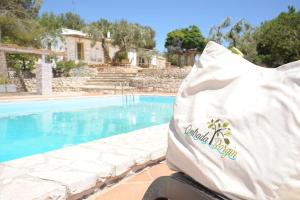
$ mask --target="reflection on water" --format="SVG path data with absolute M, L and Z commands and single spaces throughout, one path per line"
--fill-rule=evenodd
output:
M 118 134 L 158 124 L 167 123 L 170 119 L 172 112 L 172 103 L 169 102 L 163 103 L 152 102 L 144 102 L 133 105 L 115 106 L 87 109 L 77 111 L 59 112 L 45 112 L 37 114 L 0 118 L 0 162 L 18 158 L 64 147 L 69 145 L 81 143 L 107 137 Z

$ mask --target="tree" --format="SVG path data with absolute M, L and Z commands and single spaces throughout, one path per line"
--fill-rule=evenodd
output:
M 207 39 L 209 41 L 211 40 L 224 45 L 224 42 L 232 52 L 238 54 L 242 56 L 246 59 L 256 64 L 260 64 L 261 62 L 256 49 L 256 41 L 254 35 L 256 29 L 247 21 L 243 19 L 238 20 L 235 24 L 232 25 L 231 19 L 232 18 L 228 17 L 218 25 L 213 26 L 210 30 L 209 35 Z
M 250 31 L 251 30 L 251 26 L 250 23 L 242 19 L 240 20 L 230 28 L 229 32 L 224 36 L 225 40 L 229 42 L 229 47 L 237 47 L 238 44 L 245 33 Z
M 187 56 L 186 55 L 182 56 L 184 53 L 188 53 L 192 50 L 198 52 L 202 52 L 206 44 L 206 40 L 205 39 L 202 35 L 200 30 L 198 27 L 193 25 L 186 28 L 178 29 L 172 31 L 167 34 L 167 37 L 165 43 L 165 48 L 167 48 L 168 61 L 175 65 L 182 66 L 182 59 L 187 60 Z
M 254 34 L 255 28 L 253 28 L 249 22 L 243 19 L 242 19 L 230 27 L 229 31 L 224 35 L 224 40 L 228 42 L 228 48 L 232 50 L 232 49 L 236 48 L 238 50 L 242 52 L 244 58 L 245 58 L 250 61 L 255 63 L 260 64 L 260 60 L 257 53 L 256 48 L 256 41 L 254 38 Z
M 283 64 L 290 62 L 295 61 L 300 59 L 300 11 L 296 11 L 296 10 L 293 6 L 289 6 L 288 12 L 283 12 L 274 19 L 269 21 L 264 22 L 255 32 L 255 38 L 257 42 L 257 51 L 259 56 L 263 63 L 270 67 L 276 67 Z
M 41 0 L 0 0 L 0 43 L 12 43 L 24 46 L 29 46 L 40 47 L 40 39 L 42 34 L 42 30 L 39 25 L 35 20 L 38 14 L 41 4 Z M 31 55 L 14 54 L 7 57 L 8 62 L 10 67 L 15 67 L 17 70 L 17 74 L 20 75 L 18 68 L 19 67 L 21 71 L 27 68 L 31 68 L 34 61 L 35 57 Z M 0 68 L 4 68 L 0 71 L 7 72 L 6 64 L 0 67 Z M 7 73 L 5 73 L 1 76 L 7 77 Z M 6 57 L 6 56 L 2 51 L 2 56 Z
M 2 0 L 0 3 L 0 42 L 5 42 L 7 43 L 12 41 L 17 44 L 24 45 L 29 46 L 27 45 L 39 46 L 39 38 L 41 34 L 41 30 L 39 26 L 36 22 L 35 19 L 37 15 L 41 5 L 41 0 Z
M 118 21 L 113 24 L 112 39 L 112 44 L 118 46 L 120 49 L 116 54 L 117 57 L 120 56 L 123 58 L 131 48 L 148 48 L 152 49 L 155 47 L 155 43 L 154 36 L 155 38 L 155 33 L 153 29 L 149 27 L 142 26 L 138 24 L 133 24 L 129 23 L 125 20 L 122 20 Z M 119 60 L 121 59 L 116 59 Z
M 190 50 L 197 50 L 198 52 L 202 52 L 205 46 L 206 42 L 205 38 L 202 35 L 200 30 L 197 26 L 193 25 L 187 28 L 179 29 L 177 29 L 168 33 L 166 39 L 165 46 L 168 50 L 168 52 L 181 53 L 186 52 Z
M 47 34 L 53 35 L 57 35 L 56 34 L 61 31 L 60 30 L 63 26 L 63 24 L 59 16 L 58 16 L 53 13 L 44 12 L 37 20 L 38 22 L 45 30 L 46 33 L 47 31 Z
M 236 48 L 240 50 L 243 54 L 245 59 L 249 60 L 249 61 L 257 64 L 261 64 L 261 61 L 259 57 L 256 49 L 257 45 L 257 41 L 255 40 L 254 35 L 256 29 L 250 26 L 249 30 L 243 33 L 239 38 L 237 43 L 236 44 Z
M 224 31 L 229 27 L 230 27 L 231 22 L 231 18 L 229 17 L 227 17 L 224 21 L 217 25 L 216 25 L 211 28 L 210 27 L 209 35 L 207 40 L 210 41 L 215 41 L 216 43 L 223 44 L 225 35 Z
M 76 30 L 80 30 L 85 26 L 85 22 L 84 21 L 78 14 L 72 12 L 68 12 L 60 15 L 60 18 L 63 28 L 67 28 Z
M 106 41 L 106 39 L 109 31 L 111 34 L 112 30 L 112 23 L 105 19 L 100 19 L 100 20 L 96 22 L 92 22 L 92 23 L 87 25 L 83 30 L 84 32 L 88 33 L 94 42 L 99 41 L 101 41 L 103 50 L 104 52 L 104 59 L 105 63 L 110 63 L 111 61 L 111 59 L 109 55 L 109 47 Z
M 150 27 L 146 26 L 140 26 L 142 25 L 136 23 L 134 24 L 129 23 L 125 20 L 120 20 L 122 21 L 118 21 L 113 24 L 113 32 L 112 37 L 113 43 L 114 45 L 118 45 L 121 49 L 140 48 L 153 49 L 155 46 L 155 34 L 154 30 Z
M 150 49 L 154 49 L 156 45 L 155 40 L 155 32 L 151 27 L 147 26 L 142 26 L 138 24 L 135 24 L 136 31 L 135 35 L 136 39 L 136 46 L 139 48 Z
M 78 14 L 70 12 L 64 13 L 63 13 L 60 15 L 56 15 L 53 13 L 44 12 L 37 20 L 40 25 L 46 29 L 48 34 L 50 33 L 54 33 L 58 30 L 62 28 L 67 28 L 76 30 L 80 30 L 84 28 L 85 27 L 85 23 L 84 21 Z

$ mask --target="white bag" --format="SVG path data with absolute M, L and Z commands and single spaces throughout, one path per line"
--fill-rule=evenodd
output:
M 251 63 L 239 56 L 232 53 L 228 49 L 213 42 L 209 42 L 200 58 L 196 62 L 192 70 L 183 82 L 177 95 L 174 107 L 174 115 L 170 124 L 167 157 L 168 164 L 173 170 L 182 171 L 210 189 L 233 199 L 243 199 L 264 200 L 268 199 L 295 200 L 300 200 L 300 61 L 295 62 L 273 69 L 260 67 Z

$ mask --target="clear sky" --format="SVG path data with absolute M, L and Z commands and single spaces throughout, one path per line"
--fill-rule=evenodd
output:
M 160 52 L 164 50 L 164 43 L 167 33 L 173 29 L 186 27 L 193 24 L 198 26 L 205 37 L 207 36 L 211 26 L 219 23 L 228 16 L 232 17 L 233 22 L 243 18 L 248 20 L 252 25 L 257 26 L 263 21 L 271 19 L 275 17 L 282 11 L 286 11 L 289 5 L 294 5 L 296 9 L 300 9 L 300 0 L 184 0 L 180 1 L 170 0 L 86 0 L 44 0 L 41 13 L 48 11 L 58 14 L 64 12 L 73 11 L 81 16 L 87 22 L 95 21 L 101 18 L 105 18 L 111 21 L 121 19 L 125 19 L 131 22 L 136 22 L 145 25 L 151 26 L 156 32 L 156 38 L 157 48 Z

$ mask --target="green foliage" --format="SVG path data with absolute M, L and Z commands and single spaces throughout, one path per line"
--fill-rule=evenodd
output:
M 105 19 L 100 19 L 99 21 L 90 23 L 83 28 L 83 31 L 87 33 L 91 38 L 93 41 L 93 46 L 96 42 L 101 40 L 104 54 L 105 63 L 110 63 L 111 61 L 109 54 L 109 48 L 106 42 L 106 39 L 108 32 L 112 33 L 112 26 L 114 25 L 107 20 Z
M 236 54 L 241 55 L 246 59 L 257 64 L 260 64 L 260 60 L 257 53 L 256 48 L 256 41 L 254 37 L 254 33 L 255 29 L 250 24 L 250 23 L 243 19 L 232 25 L 231 24 L 231 20 L 228 16 L 225 20 L 218 25 L 212 27 L 209 34 L 208 39 L 216 42 L 220 44 L 227 43 L 229 49 L 234 53 L 238 53 Z
M 7 79 L 0 74 L 0 85 L 2 85 L 7 83 Z
M 251 62 L 258 64 L 261 64 L 261 61 L 259 57 L 256 49 L 257 43 L 254 37 L 254 33 L 255 29 L 253 28 L 252 28 L 248 31 L 243 33 L 243 34 L 239 39 L 237 43 L 236 48 L 238 49 L 243 53 L 243 57 Z
M 140 24 L 135 24 L 129 23 L 125 20 L 121 20 L 116 22 L 113 24 L 113 29 L 112 39 L 113 45 L 116 45 L 120 47 L 121 51 L 127 50 L 125 51 L 127 51 L 132 48 L 143 48 L 152 49 L 155 47 L 155 43 L 154 36 L 155 38 L 155 33 L 153 29 L 149 27 L 138 25 Z
M 151 62 L 151 58 L 152 60 L 153 56 L 158 54 L 158 52 L 154 50 L 140 49 L 138 49 L 138 52 L 139 58 L 142 58 L 146 60 L 147 61 L 146 65 L 147 63 L 146 67 L 147 65 L 148 67 Z
M 120 63 L 124 60 L 127 59 L 127 51 L 125 50 L 119 50 L 121 51 L 117 51 L 114 56 L 113 61 L 115 63 Z
M 154 49 L 156 44 L 155 39 L 155 32 L 151 27 L 147 26 L 142 26 L 138 24 L 135 24 L 136 28 L 135 26 L 136 32 L 135 31 L 136 46 L 137 48 L 152 49 Z
M 0 0 L 0 41 L 5 42 L 9 42 L 13 41 L 13 43 L 26 46 L 39 46 L 39 40 L 41 36 L 42 30 L 40 26 L 36 23 L 35 19 L 38 13 L 39 9 L 41 5 L 41 1 L 37 0 Z
M 222 44 L 224 41 L 225 34 L 224 31 L 230 27 L 231 22 L 231 18 L 229 17 L 226 18 L 226 19 L 219 24 L 212 27 L 209 32 L 208 41 L 215 41 L 217 43 Z
M 8 67 L 15 69 L 18 72 L 23 72 L 25 71 L 32 72 L 32 71 L 35 67 L 35 63 L 37 59 L 36 57 L 28 54 L 8 54 L 7 59 L 8 63 Z
M 259 56 L 263 63 L 270 67 L 276 67 L 283 64 L 290 62 L 295 61 L 300 59 L 300 11 L 296 11 L 294 7 L 290 6 L 288 12 L 283 12 L 278 16 L 274 19 L 269 21 L 264 22 L 255 32 L 255 38 L 257 42 L 257 51 Z
M 41 6 L 42 2 L 41 0 L 1 0 L 0 3 L 0 9 L 5 15 L 5 11 L 7 14 L 8 12 L 18 18 L 34 18 L 37 16 Z
M 63 13 L 60 15 L 55 15 L 54 13 L 50 13 L 46 12 L 41 15 L 37 20 L 40 26 L 44 28 L 44 32 L 49 35 L 57 35 L 60 33 L 60 29 L 63 28 L 67 28 L 76 30 L 80 30 L 84 28 L 85 27 L 85 23 L 83 19 L 77 14 L 71 12 Z
M 56 68 L 54 70 L 54 75 L 55 77 L 59 76 L 63 76 L 62 75 L 67 77 L 70 76 L 70 70 L 76 67 L 76 65 L 74 61 L 66 61 L 62 60 L 64 61 L 60 61 L 56 63 Z
M 202 52 L 205 46 L 206 42 L 205 38 L 202 35 L 199 28 L 198 27 L 193 25 L 188 27 L 189 28 L 177 29 L 168 33 L 166 39 L 165 46 L 168 50 L 168 52 L 178 53 L 182 53 L 193 49 L 193 50 L 197 50 L 198 52 Z
M 58 34 L 60 30 L 63 26 L 62 21 L 61 21 L 59 16 L 55 15 L 54 13 L 50 13 L 46 12 L 47 13 L 42 14 L 37 20 L 39 24 L 43 27 L 46 33 L 50 35 L 54 35 Z
M 175 66 L 179 66 L 180 64 L 179 59 L 180 61 L 180 55 L 169 52 L 166 56 L 167 56 L 168 60 L 171 64 L 171 65 Z
M 60 15 L 60 19 L 63 27 L 66 28 L 77 30 L 81 30 L 85 25 L 85 23 L 83 19 L 77 14 L 72 12 L 68 12 Z
M 242 38 L 245 34 L 246 33 L 252 31 L 252 27 L 251 27 L 250 23 L 242 19 L 243 20 L 240 20 L 231 27 L 230 28 L 229 32 L 224 36 L 225 40 L 229 43 L 229 47 L 237 47 Z

